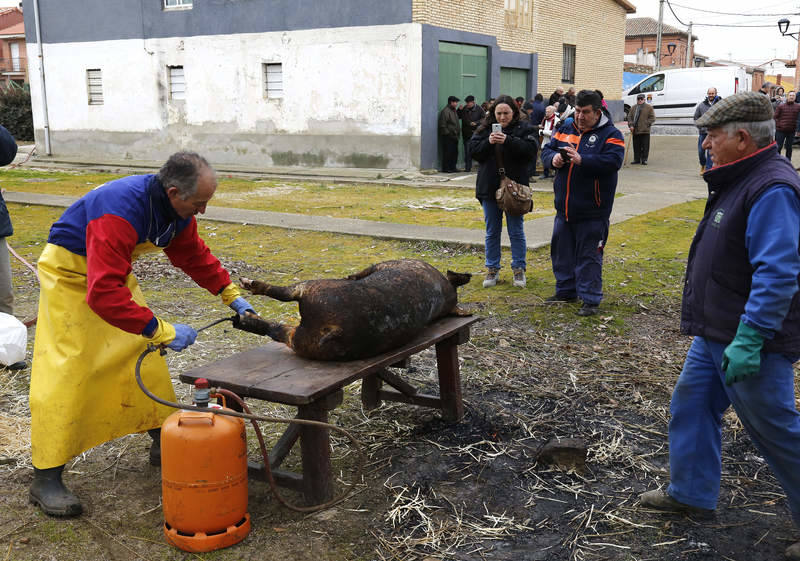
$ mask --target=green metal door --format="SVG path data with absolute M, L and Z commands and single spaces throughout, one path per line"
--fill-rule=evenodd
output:
M 486 92 L 488 73 L 488 53 L 486 47 L 444 42 L 439 42 L 439 73 L 438 110 L 442 109 L 447 103 L 447 99 L 450 95 L 454 95 L 460 99 L 463 105 L 466 95 L 474 95 L 477 105 L 486 100 Z M 459 165 L 463 165 L 463 144 L 459 141 Z M 437 156 L 437 166 L 439 166 L 439 156 Z
M 500 72 L 500 93 L 512 96 L 512 98 L 521 97 L 528 99 L 527 92 L 528 74 L 528 70 L 513 68 L 501 67 Z

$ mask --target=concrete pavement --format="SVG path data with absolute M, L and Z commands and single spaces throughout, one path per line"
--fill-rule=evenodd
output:
M 618 194 L 610 222 L 616 223 L 675 204 L 706 197 L 706 184 L 700 176 L 696 150 L 696 136 L 652 136 L 649 166 L 625 165 L 619 174 Z M 449 228 L 272 212 L 209 206 L 203 219 L 225 222 L 254 224 L 291 229 L 321 231 L 395 239 L 436 241 L 474 245 L 484 245 L 484 231 L 464 228 Z M 308 179 L 343 182 L 409 185 L 423 187 L 474 189 L 475 173 L 446 174 L 421 172 L 417 170 L 402 171 L 341 168 L 263 168 L 257 169 L 223 165 L 216 168 L 219 173 L 254 177 L 280 177 L 297 180 Z M 32 158 L 22 168 L 73 169 L 95 169 L 124 173 L 149 173 L 158 169 L 160 163 L 132 161 L 102 162 L 78 162 L 55 158 Z M 537 248 L 549 244 L 552 230 L 553 216 L 524 221 L 528 248 Z M 32 192 L 6 192 L 4 196 L 8 202 L 67 207 L 75 198 L 39 194 Z M 539 180 L 532 186 L 538 191 L 552 191 L 552 180 Z M 508 248 L 509 241 L 504 230 L 502 243 Z M 18 161 L 27 155 L 21 152 Z

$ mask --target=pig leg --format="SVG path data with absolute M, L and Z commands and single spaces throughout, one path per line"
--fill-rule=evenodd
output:
M 295 328 L 281 323 L 265 320 L 256 316 L 239 316 L 234 319 L 233 324 L 235 328 L 259 335 L 266 335 L 276 341 L 284 343 L 291 347 L 293 337 Z
M 372 265 L 368 267 L 357 273 L 347 276 L 345 280 L 359 280 L 364 278 L 372 274 L 376 269 L 376 265 Z
M 272 285 L 264 282 L 244 278 L 240 278 L 240 286 L 245 289 L 256 295 L 264 295 L 280 301 L 299 301 L 303 294 L 304 283 L 298 283 L 284 287 Z

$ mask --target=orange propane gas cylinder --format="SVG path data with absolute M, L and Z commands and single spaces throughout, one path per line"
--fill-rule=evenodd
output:
M 163 509 L 165 519 L 164 532 L 169 543 L 185 551 L 194 552 L 206 552 L 233 545 L 246 537 L 250 529 L 250 518 L 247 512 L 248 498 L 246 433 L 243 419 L 194 410 L 182 411 L 174 413 L 163 422 L 161 433 L 161 457 Z M 198 379 L 195 386 L 195 403 L 201 406 L 208 405 L 208 382 L 204 379 Z

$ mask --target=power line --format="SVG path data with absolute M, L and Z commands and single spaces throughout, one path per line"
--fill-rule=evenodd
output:
M 776 24 L 764 24 L 760 25 L 754 24 L 723 24 L 701 23 L 693 23 L 694 26 L 713 27 L 740 28 L 772 28 Z M 669 0 L 665 0 L 670 11 L 677 21 L 683 26 L 688 27 L 688 24 L 682 21 L 675 12 L 670 1 Z
M 750 17 L 774 17 L 785 16 L 800 15 L 800 13 L 791 13 L 783 12 L 785 13 L 762 14 L 735 13 L 731 12 L 724 12 L 701 9 L 674 3 L 674 6 L 694 11 L 712 14 L 721 15 L 741 16 Z

